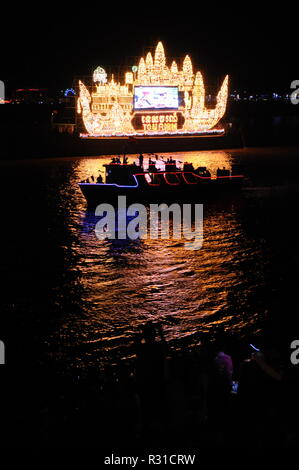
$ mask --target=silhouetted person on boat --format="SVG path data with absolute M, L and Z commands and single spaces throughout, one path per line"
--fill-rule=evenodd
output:
M 103 181 L 102 175 L 100 174 L 97 178 L 97 183 L 102 183 Z
M 194 171 L 194 168 L 192 163 L 186 162 L 185 162 L 183 166 L 183 171 Z
M 156 170 L 156 166 L 155 161 L 150 158 L 149 159 L 149 163 L 148 168 L 149 172 L 155 172 Z
M 138 158 L 139 158 L 139 165 L 142 169 L 143 167 L 143 162 L 144 158 L 142 153 L 141 153 Z
M 123 158 L 123 164 L 127 164 L 128 162 L 128 158 L 124 153 Z
M 116 163 L 118 164 L 122 164 L 121 163 L 120 155 L 118 155 L 116 159 Z

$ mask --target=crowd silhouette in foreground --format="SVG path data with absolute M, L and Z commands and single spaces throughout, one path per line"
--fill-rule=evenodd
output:
M 155 436 L 167 436 L 172 444 L 179 445 L 183 442 L 199 447 L 248 447 L 261 448 L 281 446 L 286 448 L 298 445 L 298 435 L 292 423 L 296 412 L 296 402 L 291 398 L 298 385 L 297 378 L 286 370 L 281 356 L 276 349 L 268 345 L 263 352 L 251 344 L 241 360 L 234 361 L 233 357 L 237 355 L 238 344 L 234 337 L 222 331 L 217 336 L 216 341 L 212 344 L 201 341 L 199 347 L 171 358 L 160 326 L 149 323 L 144 328 L 143 333 L 136 343 L 136 382 L 142 416 L 143 433 L 145 442 L 149 442 Z
M 58 374 L 42 367 L 31 370 L 24 368 L 17 377 L 14 373 L 16 384 L 14 397 L 10 392 L 10 402 L 15 404 L 9 414 L 3 442 L 12 447 L 90 447 L 121 452 L 130 449 L 159 449 L 165 452 L 170 449 L 248 448 L 252 449 L 275 448 L 295 448 L 298 444 L 298 418 L 297 399 L 299 387 L 298 372 L 271 343 L 257 344 L 261 350 L 220 330 L 212 340 L 208 334 L 201 336 L 196 346 L 182 351 L 171 348 L 165 339 L 161 325 L 149 322 L 134 336 L 130 366 L 126 363 L 101 371 L 96 367 L 83 374 L 81 370 L 70 374 Z

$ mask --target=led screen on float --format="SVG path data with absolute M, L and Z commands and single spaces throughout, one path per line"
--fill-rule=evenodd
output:
M 136 86 L 134 89 L 134 110 L 151 109 L 177 109 L 179 100 L 178 95 L 178 88 L 169 86 Z

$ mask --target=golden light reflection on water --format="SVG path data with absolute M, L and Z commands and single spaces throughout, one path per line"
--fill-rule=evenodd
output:
M 92 212 L 87 212 L 85 201 L 77 185 L 79 181 L 97 173 L 112 158 L 108 156 L 97 158 L 82 158 L 74 163 L 70 179 L 73 195 L 70 216 L 66 222 L 77 240 L 72 247 L 76 255 L 76 263 L 73 269 L 80 272 L 82 313 L 71 317 L 66 327 L 75 333 L 76 341 L 86 348 L 90 345 L 101 354 L 126 356 L 134 333 L 142 323 L 149 319 L 163 322 L 167 340 L 190 339 L 200 331 L 207 331 L 220 324 L 239 331 L 252 320 L 246 309 L 246 301 L 255 284 L 249 285 L 244 277 L 244 258 L 258 257 L 258 253 L 244 236 L 237 214 L 237 199 L 220 201 L 204 205 L 204 243 L 199 251 L 185 250 L 184 240 L 97 240 L 94 229 L 97 219 Z M 207 166 L 213 174 L 219 167 L 229 167 L 232 163 L 232 156 L 225 151 L 162 154 L 166 157 L 170 155 L 182 161 L 190 161 L 196 166 Z M 137 156 L 129 156 L 129 161 L 135 160 Z M 256 283 L 262 282 L 257 273 Z

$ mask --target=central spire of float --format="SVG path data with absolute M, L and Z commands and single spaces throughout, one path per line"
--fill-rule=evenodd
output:
M 157 73 L 162 71 L 165 67 L 166 65 L 166 61 L 164 49 L 162 42 L 160 41 L 157 46 L 156 49 L 155 53 L 154 66 Z

